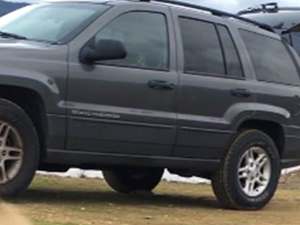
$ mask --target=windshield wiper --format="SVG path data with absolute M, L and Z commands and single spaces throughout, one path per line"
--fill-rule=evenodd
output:
M 24 36 L 19 35 L 11 33 L 0 31 L 0 37 L 9 38 L 17 39 L 22 40 L 26 40 L 29 39 Z
M 37 39 L 30 39 L 24 36 L 19 35 L 11 33 L 0 31 L 0 37 L 7 38 L 11 38 L 21 40 L 27 40 L 31 41 L 42 42 L 47 43 L 53 45 L 58 45 L 62 43 L 58 41 L 52 41 Z

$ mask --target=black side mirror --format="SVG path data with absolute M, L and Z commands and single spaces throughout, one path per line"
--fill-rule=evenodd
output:
M 89 46 L 85 46 L 82 50 L 80 54 L 80 62 L 88 64 L 92 64 L 96 61 L 113 60 L 122 59 L 126 58 L 127 54 L 125 47 L 122 42 L 116 40 L 102 39 L 97 42 L 94 47 Z

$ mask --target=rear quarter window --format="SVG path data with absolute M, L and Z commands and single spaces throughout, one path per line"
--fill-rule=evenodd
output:
M 282 41 L 266 36 L 252 32 L 244 30 L 240 30 L 241 35 L 247 48 L 251 58 L 256 74 L 257 79 L 261 81 L 271 82 L 283 84 L 299 86 L 300 85 L 300 81 L 297 67 L 290 53 L 287 48 Z
M 230 32 L 227 27 L 226 27 L 222 25 L 218 25 L 218 30 L 220 37 L 224 53 L 226 65 L 226 70 L 228 75 L 230 76 L 239 77 L 243 77 L 243 74 L 242 67 L 239 55 L 235 44 Z

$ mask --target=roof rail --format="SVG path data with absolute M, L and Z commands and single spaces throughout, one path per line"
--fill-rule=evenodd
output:
M 272 27 L 266 24 L 260 23 L 250 19 L 241 17 L 239 15 L 233 14 L 219 10 L 214 9 L 207 7 L 194 4 L 190 3 L 183 2 L 175 0 L 155 0 L 153 1 L 164 3 L 177 5 L 186 7 L 200 10 L 207 11 L 211 13 L 216 16 L 233 18 L 245 22 L 252 24 L 268 31 L 272 32 L 276 33 L 275 32 Z M 145 2 L 149 2 L 152 0 L 139 0 Z

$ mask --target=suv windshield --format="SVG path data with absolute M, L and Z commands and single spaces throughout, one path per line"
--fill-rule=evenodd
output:
M 65 42 L 71 39 L 90 23 L 96 19 L 108 9 L 108 6 L 101 4 L 77 3 L 79 4 L 69 3 L 46 3 L 26 7 L 5 16 L 0 19 L 0 34 L 10 34 L 1 36 L 13 38 L 16 37 L 23 37 L 23 39 L 28 39 L 38 41 L 43 41 L 53 43 L 60 43 Z

